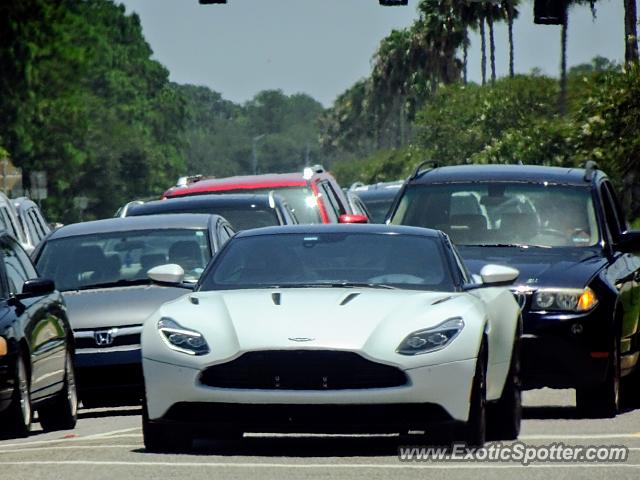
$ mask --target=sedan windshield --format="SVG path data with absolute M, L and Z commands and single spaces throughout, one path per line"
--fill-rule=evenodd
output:
M 37 260 L 37 268 L 43 277 L 53 279 L 58 289 L 62 291 L 95 288 L 119 285 L 141 284 L 149 282 L 147 271 L 156 266 L 169 263 L 180 264 L 185 271 L 185 282 L 196 282 L 211 257 L 207 230 L 165 229 L 139 231 L 113 232 L 63 238 L 47 242 L 42 253 Z
M 300 234 L 287 233 L 233 238 L 201 283 L 200 290 L 284 287 L 345 287 L 398 288 L 451 291 L 454 287 L 446 257 L 439 239 L 420 236 L 391 234 L 326 233 Z
M 549 247 L 589 247 L 598 243 L 599 232 L 589 188 L 546 184 L 518 183 L 496 183 L 463 183 L 432 185 L 418 185 L 407 189 L 390 223 L 432 228 L 445 231 L 454 243 L 461 245 L 507 246 L 518 245 Z

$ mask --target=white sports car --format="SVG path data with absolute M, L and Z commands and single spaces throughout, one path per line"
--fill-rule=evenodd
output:
M 517 348 L 521 326 L 519 306 L 506 286 L 518 276 L 517 270 L 495 265 L 485 266 L 480 277 L 471 277 L 447 236 L 441 232 L 419 228 L 381 225 L 305 225 L 244 231 L 230 240 L 205 270 L 194 292 L 161 306 L 145 323 L 141 337 L 146 397 L 143 412 L 144 443 L 151 452 L 187 449 L 195 435 L 205 434 L 222 437 L 250 432 L 449 432 L 450 438 L 476 446 L 484 444 L 486 431 L 495 438 L 517 438 L 521 414 Z M 163 265 L 148 272 L 155 281 L 180 282 L 182 270 L 176 265 Z

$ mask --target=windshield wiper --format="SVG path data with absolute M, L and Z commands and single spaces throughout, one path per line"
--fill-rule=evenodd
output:
M 125 286 L 146 285 L 152 283 L 151 279 L 146 279 L 134 279 L 130 280 L 122 279 L 115 281 L 109 282 L 105 282 L 93 284 L 80 286 L 70 290 L 85 290 L 107 288 Z

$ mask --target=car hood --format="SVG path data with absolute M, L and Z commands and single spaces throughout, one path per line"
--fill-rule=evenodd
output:
M 606 260 L 598 250 L 594 249 L 544 248 L 459 246 L 458 249 L 469 269 L 473 273 L 478 274 L 483 266 L 487 264 L 499 264 L 511 266 L 519 270 L 520 274 L 514 285 L 532 287 L 568 287 L 581 288 L 587 285 L 590 281 L 606 264 Z
M 136 325 L 142 325 L 145 319 L 161 305 L 166 302 L 188 293 L 187 289 L 154 285 L 144 285 L 140 286 L 134 286 L 62 292 L 68 309 L 68 316 L 73 330 Z
M 475 311 L 478 304 L 464 299 L 471 296 L 464 293 L 429 292 L 398 290 L 339 288 L 284 288 L 277 290 L 236 290 L 212 292 L 198 292 L 163 306 L 159 314 L 176 320 L 184 327 L 196 329 L 215 342 L 214 348 L 220 357 L 231 356 L 238 351 L 269 349 L 305 348 L 364 349 L 375 346 L 371 342 L 401 342 L 410 332 L 434 326 L 455 315 L 465 315 L 470 309 Z

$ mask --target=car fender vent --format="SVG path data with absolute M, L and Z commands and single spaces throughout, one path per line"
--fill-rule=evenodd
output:
M 346 296 L 344 298 L 340 303 L 341 306 L 343 306 L 349 303 L 354 299 L 360 295 L 360 293 L 358 292 L 352 292 L 354 293 L 350 293 Z
M 451 296 L 446 296 L 435 300 L 431 305 L 433 306 L 436 305 L 443 303 L 455 297 Z
M 272 293 L 271 297 L 274 304 L 275 305 L 281 305 L 281 293 L 277 292 L 276 293 Z

